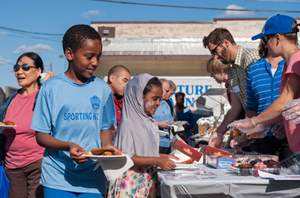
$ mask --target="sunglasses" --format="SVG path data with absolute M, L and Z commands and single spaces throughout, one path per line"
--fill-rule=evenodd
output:
M 13 68 L 14 72 L 20 71 L 19 70 L 21 66 L 22 68 L 22 70 L 25 71 L 29 71 L 31 67 L 32 68 L 36 68 L 36 66 L 31 66 L 28 64 L 21 64 L 23 65 L 16 64 L 16 66 L 15 64 Z
M 166 92 L 167 93 L 171 90 L 165 90 L 167 89 L 163 88 Z
M 218 53 L 216 51 L 219 45 L 223 43 L 223 41 L 221 41 L 221 42 L 217 44 L 217 45 L 211 52 L 212 55 L 216 55 Z

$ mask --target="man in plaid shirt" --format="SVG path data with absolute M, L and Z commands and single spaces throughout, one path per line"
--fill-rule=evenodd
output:
M 217 130 L 209 139 L 209 145 L 220 148 L 222 142 L 223 136 L 227 130 L 227 125 L 231 123 L 239 117 L 240 113 L 245 111 L 247 99 L 246 86 L 246 77 L 249 67 L 259 59 L 260 59 L 258 49 L 254 49 L 244 48 L 236 44 L 231 34 L 227 29 L 223 28 L 216 28 L 207 36 L 203 37 L 203 44 L 205 48 L 208 48 L 215 59 L 219 59 L 222 63 L 231 65 L 228 69 L 228 81 L 230 90 L 231 102 L 231 109 L 227 113 L 222 123 Z

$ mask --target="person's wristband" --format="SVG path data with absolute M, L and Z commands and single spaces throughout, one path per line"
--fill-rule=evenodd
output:
M 223 137 L 224 135 L 219 133 L 215 133 L 217 134 L 217 136 Z

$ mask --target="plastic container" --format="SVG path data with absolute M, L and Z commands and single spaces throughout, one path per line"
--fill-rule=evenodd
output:
M 300 175 L 300 151 L 296 153 L 281 161 L 280 163 L 281 165 L 284 169 L 284 174 L 287 175 Z
M 258 171 L 258 170 L 263 171 L 265 172 L 274 174 L 279 175 L 281 174 L 283 169 L 281 168 L 266 168 L 262 169 L 248 168 L 239 168 L 231 166 L 227 169 L 231 172 L 238 175 L 244 176 L 248 176 L 250 175 L 255 176 L 259 176 Z
M 264 162 L 264 161 L 271 160 L 278 162 L 278 156 L 274 155 L 257 154 L 250 154 L 242 155 L 236 154 L 238 155 L 234 155 L 234 159 L 237 161 L 249 161 L 257 159 L 259 159 Z

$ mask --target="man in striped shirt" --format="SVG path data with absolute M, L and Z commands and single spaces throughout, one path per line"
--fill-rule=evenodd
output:
M 230 91 L 230 95 L 232 103 L 231 108 L 227 113 L 222 123 L 217 130 L 211 137 L 209 141 L 209 145 L 220 148 L 222 141 L 223 136 L 227 130 L 227 125 L 234 121 L 234 120 L 238 119 L 239 115 L 246 107 L 246 75 L 248 70 L 250 66 L 260 58 L 257 49 L 252 49 L 244 48 L 236 44 L 231 34 L 227 29 L 223 28 L 217 28 L 208 35 L 203 38 L 203 43 L 205 48 L 208 48 L 215 59 L 219 59 L 222 63 L 231 65 L 228 69 L 228 80 Z
M 279 96 L 279 89 L 281 82 L 282 72 L 284 65 L 285 61 L 280 57 L 274 57 L 272 53 L 265 44 L 261 40 L 259 47 L 259 51 L 262 58 L 255 63 L 251 65 L 247 73 L 246 83 L 247 85 L 247 96 L 246 117 L 250 118 L 254 116 L 258 115 L 270 106 Z M 279 159 L 280 161 L 293 154 L 288 144 L 283 125 L 282 123 L 276 125 L 275 128 L 273 124 L 268 132 L 267 136 L 261 139 L 256 139 L 256 144 L 260 147 L 256 147 L 256 151 L 263 154 L 275 154 L 279 155 Z M 247 140 L 244 145 L 245 145 L 251 141 Z M 276 132 L 277 128 L 279 129 L 277 135 Z M 279 125 L 283 128 L 280 130 Z M 240 147 L 241 145 L 237 145 Z

